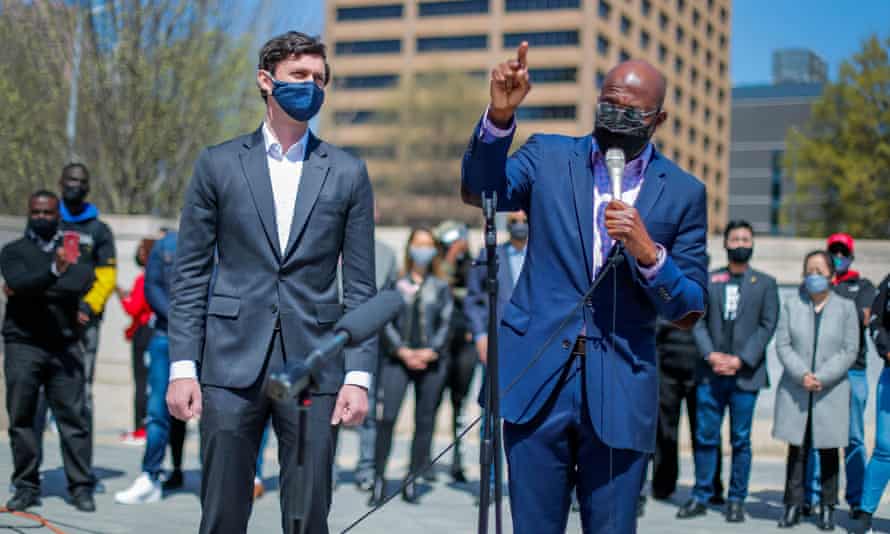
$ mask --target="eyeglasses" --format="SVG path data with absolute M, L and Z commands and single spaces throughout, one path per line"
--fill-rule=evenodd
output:
M 623 106 L 601 101 L 597 103 L 596 113 L 598 122 L 599 122 L 611 130 L 616 131 L 623 131 L 634 130 L 647 127 L 647 119 L 658 114 L 662 110 L 659 108 L 649 111 L 644 111 L 637 108 Z

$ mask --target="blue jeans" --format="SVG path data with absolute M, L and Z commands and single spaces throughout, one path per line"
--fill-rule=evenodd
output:
M 849 445 L 845 449 L 846 500 L 850 507 L 859 507 L 862 497 L 862 491 L 867 460 L 867 454 L 864 442 L 864 413 L 868 396 L 868 382 L 865 370 L 854 369 L 847 372 L 851 388 L 850 410 Z M 805 485 L 807 503 L 813 505 L 820 504 L 821 480 L 819 455 L 817 449 L 811 449 Z
M 372 385 L 368 393 L 368 414 L 363 423 L 358 427 L 359 441 L 359 457 L 355 473 L 356 478 L 360 481 L 365 480 L 372 480 L 374 475 L 374 453 L 376 436 L 377 400 L 378 393 L 377 385 L 378 374 L 372 380 Z
M 148 373 L 148 396 L 146 434 L 146 448 L 143 460 L 142 470 L 154 478 L 158 476 L 161 471 L 170 431 L 170 417 L 165 399 L 169 380 L 169 343 L 166 333 L 156 332 L 149 344 L 148 350 L 150 358 Z
M 877 386 L 876 405 L 876 441 L 870 462 L 868 464 L 865 475 L 861 505 L 861 509 L 871 514 L 875 512 L 879 504 L 885 488 L 890 478 L 890 369 L 885 368 L 882 372 Z
M 703 382 L 697 386 L 697 419 L 695 433 L 696 445 L 694 456 L 696 482 L 693 491 L 693 498 L 705 504 L 713 495 L 713 482 L 718 463 L 718 447 L 721 437 L 721 429 L 724 413 L 728 407 L 730 414 L 730 438 L 732 449 L 732 464 L 728 500 L 742 502 L 747 498 L 752 459 L 751 444 L 751 432 L 754 410 L 758 393 L 737 389 L 735 377 L 712 377 L 708 382 Z

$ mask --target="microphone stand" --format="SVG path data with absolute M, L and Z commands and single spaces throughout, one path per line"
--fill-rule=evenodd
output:
M 483 434 L 480 452 L 480 493 L 478 534 L 487 534 L 489 521 L 489 507 L 491 500 L 492 472 L 494 481 L 495 521 L 495 534 L 502 534 L 502 490 L 503 468 L 501 451 L 502 447 L 502 435 L 500 423 L 498 361 L 498 319 L 497 315 L 498 293 L 498 280 L 497 233 L 495 221 L 497 202 L 497 195 L 493 191 L 490 195 L 483 193 L 483 212 L 485 220 L 486 278 L 486 291 L 488 295 L 488 337 L 486 375 L 484 397 Z

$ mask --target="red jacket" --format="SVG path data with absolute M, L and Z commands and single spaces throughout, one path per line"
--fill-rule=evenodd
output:
M 146 325 L 150 320 L 153 313 L 145 297 L 144 288 L 144 273 L 140 273 L 135 280 L 132 288 L 129 294 L 126 298 L 121 299 L 121 303 L 126 313 L 132 317 L 132 322 L 125 332 L 125 336 L 127 340 L 132 340 L 135 333 L 139 328 Z

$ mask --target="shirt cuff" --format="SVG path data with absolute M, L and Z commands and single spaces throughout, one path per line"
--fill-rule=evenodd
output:
M 191 360 L 181 360 L 179 361 L 175 361 L 170 364 L 170 371 L 169 380 L 171 381 L 179 379 L 197 379 L 197 370 L 195 361 Z
M 656 242 L 657 254 L 657 259 L 655 265 L 647 268 L 637 264 L 637 266 L 641 274 L 645 277 L 647 281 L 650 281 L 657 276 L 664 265 L 667 257 L 666 249 L 660 244 Z
M 344 385 L 352 385 L 361 387 L 367 390 L 371 389 L 372 376 L 370 373 L 362 371 L 350 371 L 345 374 Z
M 488 110 L 487 108 L 482 120 L 482 125 L 480 129 L 480 138 L 483 143 L 491 143 L 499 139 L 507 137 L 513 134 L 516 128 L 516 121 L 514 116 L 510 126 L 506 129 L 499 128 L 490 121 L 488 115 Z

